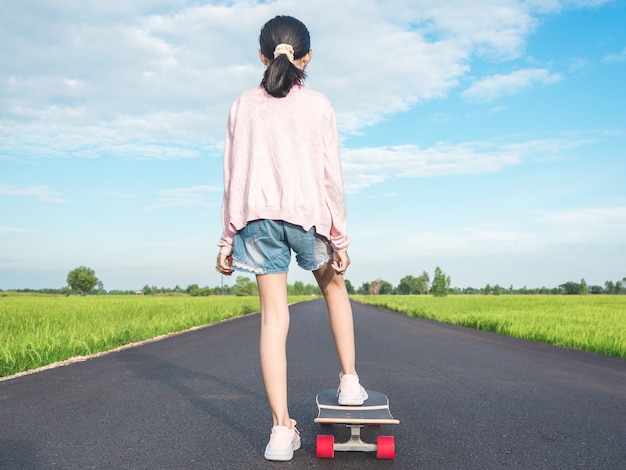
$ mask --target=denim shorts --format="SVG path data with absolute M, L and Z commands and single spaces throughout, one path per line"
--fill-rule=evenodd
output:
M 306 232 L 302 227 L 279 220 L 271 220 L 261 219 L 250 222 L 242 229 L 237 232 L 234 237 L 232 269 L 257 274 L 272 274 L 288 272 L 292 249 L 296 256 L 297 265 L 306 270 L 313 271 L 321 268 L 332 260 L 333 251 L 328 240 L 324 237 L 317 234 L 314 226 Z

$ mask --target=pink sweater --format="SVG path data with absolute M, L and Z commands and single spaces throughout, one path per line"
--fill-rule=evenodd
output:
M 302 227 L 307 230 L 315 226 L 317 233 L 329 239 L 333 250 L 346 250 L 350 242 L 347 232 L 347 222 L 338 137 L 334 112 L 330 102 L 323 94 L 296 85 L 285 98 L 274 98 L 260 86 L 242 93 L 232 104 L 228 121 L 224 155 L 224 194 L 222 211 L 223 231 L 219 244 L 221 253 L 232 253 L 233 235 L 250 221 L 261 219 L 282 220 Z

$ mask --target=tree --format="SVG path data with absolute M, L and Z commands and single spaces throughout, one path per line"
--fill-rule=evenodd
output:
M 401 279 L 397 289 L 398 294 L 403 295 L 407 295 L 416 294 L 418 290 L 418 278 L 411 275 L 408 275 Z
M 575 295 L 580 294 L 581 290 L 581 285 L 577 283 L 569 281 L 559 286 L 561 288 L 565 291 L 565 294 L 570 295 Z
M 440 267 L 436 267 L 432 284 L 431 289 L 431 293 L 435 296 L 442 297 L 448 295 L 450 288 L 451 281 L 449 276 L 446 276 L 443 272 Z
M 371 295 L 375 295 L 373 296 L 379 295 L 382 284 L 382 280 L 378 279 L 369 283 L 369 287 L 368 294 Z
M 623 288 L 622 281 L 619 281 L 619 280 L 615 282 L 614 288 L 614 292 L 615 294 L 619 294 L 621 293 Z
M 81 266 L 69 272 L 67 278 L 67 283 L 71 288 L 73 290 L 79 291 L 82 296 L 93 289 L 97 285 L 99 281 L 95 274 L 94 270 L 85 266 Z
M 393 294 L 394 289 L 393 285 L 389 282 L 387 281 L 381 280 L 381 286 L 380 284 L 379 294 L 382 295 L 388 295 Z
M 400 280 L 400 282 L 397 288 L 397 293 L 401 295 L 410 295 L 417 294 L 424 295 L 428 290 L 429 278 L 428 273 L 424 272 L 418 277 L 410 275 L 406 276 Z
M 370 287 L 370 283 L 368 282 L 364 282 L 359 288 L 357 291 L 358 294 L 364 295 L 368 295 L 369 293 Z
M 349 295 L 351 295 L 355 294 L 355 289 L 352 284 L 348 279 L 344 279 L 344 282 L 346 286 L 346 289 Z
M 593 285 L 591 286 L 590 286 L 589 290 L 591 294 L 598 295 L 603 293 L 603 289 L 602 286 L 597 285 Z
M 236 296 L 250 296 L 257 295 L 258 291 L 257 284 L 247 277 L 239 276 L 236 280 L 235 286 Z
M 580 284 L 580 293 L 583 295 L 587 295 L 589 292 L 589 288 L 584 278 L 582 278 Z
M 422 271 L 424 272 L 417 278 L 417 293 L 420 295 L 425 295 L 428 291 L 430 280 L 428 273 L 426 271 Z
M 298 296 L 305 295 L 305 287 L 304 283 L 300 281 L 296 281 L 291 288 L 289 293 L 292 295 L 296 295 Z M 239 279 L 237 281 L 238 285 L 239 283 Z

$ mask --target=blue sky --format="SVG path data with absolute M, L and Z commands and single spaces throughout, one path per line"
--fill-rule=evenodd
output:
M 397 285 L 402 277 L 442 268 L 456 286 L 550 287 L 584 278 L 590 285 L 623 279 L 626 270 L 626 2 L 605 0 L 429 0 L 336 2 L 329 0 L 302 2 L 294 0 L 209 2 L 173 0 L 110 2 L 102 0 L 3 2 L 0 32 L 0 289 L 62 287 L 70 270 L 82 264 L 93 268 L 107 290 L 155 286 L 220 285 L 221 279 L 214 269 L 220 225 L 222 147 L 229 104 L 240 92 L 259 83 L 264 68 L 257 57 L 259 28 L 276 14 L 292 14 L 307 24 L 312 36 L 313 60 L 308 69 L 307 86 L 324 92 L 334 103 L 341 135 L 353 263 L 346 276 L 355 286 L 380 278 Z M 309 274 L 292 265 L 289 281 L 313 282 Z

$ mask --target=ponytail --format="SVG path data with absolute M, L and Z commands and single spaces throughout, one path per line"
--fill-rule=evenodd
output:
M 259 39 L 261 51 L 270 61 L 267 67 L 261 84 L 269 95 L 280 98 L 287 96 L 293 86 L 303 81 L 306 76 L 303 70 L 294 65 L 292 61 L 302 57 L 310 51 L 310 37 L 306 26 L 298 20 L 289 16 L 278 16 L 264 24 Z
M 291 63 L 286 55 L 280 54 L 276 59 L 272 60 L 266 69 L 261 84 L 270 95 L 281 98 L 286 96 L 294 85 L 303 81 L 305 77 L 305 72 Z

